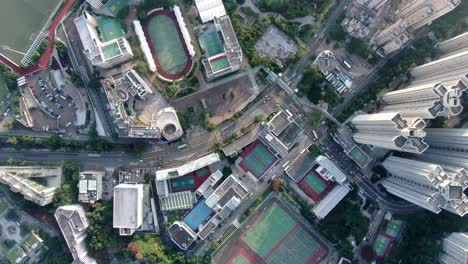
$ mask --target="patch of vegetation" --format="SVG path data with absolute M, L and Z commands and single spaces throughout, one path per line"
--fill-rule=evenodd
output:
M 275 12 L 280 14 L 288 18 L 292 18 L 303 17 L 312 14 L 313 12 L 310 1 L 302 0 L 259 0 L 257 2 L 260 10 L 264 12 Z
M 240 7 L 241 12 L 242 12 L 247 15 L 253 17 L 258 18 L 259 16 L 260 15 L 253 10 L 253 9 L 248 6 L 244 6 Z
M 28 67 L 35 65 L 38 63 L 42 55 L 46 50 L 49 43 L 48 39 L 47 38 L 43 40 L 38 48 L 32 55 L 30 61 L 27 66 Z
M 199 85 L 199 81 L 197 77 L 195 76 L 192 77 L 187 79 L 185 79 L 185 83 L 187 86 L 197 88 Z
M 393 248 L 392 253 L 385 263 L 394 264 L 401 263 L 410 264 L 433 263 L 440 250 L 440 241 L 446 234 L 454 232 L 466 232 L 468 229 L 468 223 L 465 218 L 456 215 L 447 211 L 443 211 L 439 214 L 435 214 L 429 211 L 425 211 L 409 215 L 398 215 L 397 218 L 406 221 L 407 227 L 399 244 Z
M 345 47 L 348 52 L 354 54 L 356 54 L 362 57 L 362 58 L 366 58 L 369 56 L 370 50 L 368 44 L 364 41 L 363 40 L 352 37 L 351 37 L 349 42 L 347 43 Z
M 193 113 L 189 112 L 187 112 L 177 111 L 177 116 L 179 120 L 181 126 L 184 131 L 189 128 L 193 126 Z
M 182 90 L 179 92 L 177 94 L 175 98 L 181 98 L 194 93 L 196 90 L 192 88 L 187 88 L 183 90 Z
M 310 101 L 317 105 L 322 98 L 322 84 L 325 80 L 324 76 L 319 70 L 317 66 L 311 63 L 305 70 L 303 74 L 303 78 L 298 85 L 298 88 L 301 93 L 305 94 Z
M 309 151 L 313 157 L 317 157 L 323 154 L 323 151 L 316 145 L 312 145 L 309 147 Z
M 144 235 L 134 235 L 132 242 L 128 244 L 127 251 L 137 260 L 141 260 L 145 259 L 149 263 L 167 264 L 188 263 L 207 264 L 211 263 L 211 259 L 209 255 L 201 257 L 187 257 L 182 253 L 175 250 L 173 248 L 167 247 L 159 236 L 146 234 Z
M 77 186 L 79 178 L 79 166 L 77 162 L 73 161 L 63 161 L 62 166 L 62 183 L 60 189 L 57 190 L 54 195 L 54 206 L 57 207 L 65 205 L 73 204 L 77 202 L 78 190 Z
M 436 37 L 440 39 L 446 39 L 457 35 L 465 32 L 468 28 L 468 1 L 462 1 L 458 7 L 452 11 L 438 19 L 433 22 L 430 26 Z
M 87 230 L 89 233 L 88 240 L 89 238 L 89 245 L 94 251 L 100 255 L 101 253 L 104 254 L 104 249 L 109 248 L 117 248 L 118 243 L 122 241 L 121 237 L 116 233 L 116 229 L 115 229 L 110 225 L 108 224 L 112 222 L 112 216 L 113 210 L 112 201 L 102 201 L 96 203 L 92 209 L 86 213 L 86 215 L 90 224 Z
M 9 92 L 13 92 L 17 91 L 17 84 L 16 80 L 19 76 L 19 75 L 11 70 L 6 66 L 4 64 L 0 63 L 0 74 L 3 79 L 5 82 L 8 88 Z
M 362 94 L 351 101 L 350 106 L 343 111 L 338 117 L 337 119 L 342 122 L 344 121 L 356 111 L 361 110 L 370 100 L 375 100 L 378 93 L 384 89 L 386 89 L 392 81 L 402 76 L 407 74 L 410 67 L 415 64 L 421 64 L 425 62 L 426 58 L 431 57 L 433 53 L 434 42 L 428 37 L 425 37 L 418 40 L 410 47 L 408 47 L 397 56 L 388 61 L 386 65 L 380 70 L 378 79 L 369 85 L 364 94 Z
M 320 120 L 322 116 L 322 113 L 320 111 L 316 110 L 312 110 L 307 116 L 307 123 L 311 126 L 315 126 Z
M 173 97 L 179 92 L 179 88 L 175 85 L 168 85 L 166 88 L 166 92 L 169 97 Z
M 307 43 L 311 41 L 311 40 L 317 32 L 317 30 L 315 26 L 311 24 L 306 24 L 301 26 L 299 32 L 298 36 L 303 42 Z
M 330 29 L 328 33 L 329 36 L 332 40 L 340 42 L 345 40 L 346 36 L 346 34 L 341 25 L 339 24 L 334 24 Z

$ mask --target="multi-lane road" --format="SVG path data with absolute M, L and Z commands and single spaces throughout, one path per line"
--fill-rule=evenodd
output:
M 410 203 L 402 201 L 397 201 L 389 197 L 382 192 L 373 184 L 368 180 L 368 176 L 364 174 L 361 170 L 342 150 L 335 142 L 327 139 L 320 143 L 322 147 L 326 152 L 326 155 L 333 159 L 334 161 L 360 190 L 367 198 L 379 204 L 380 208 L 389 211 L 397 213 L 400 212 L 410 212 L 419 210 L 419 207 Z
M 351 1 L 352 0 L 341 0 L 334 9 L 330 15 L 324 23 L 320 27 L 317 33 L 308 44 L 308 48 L 306 54 L 298 63 L 287 68 L 283 75 L 289 80 L 293 81 L 293 79 L 297 82 L 305 69 L 310 63 L 310 59 L 315 53 L 321 42 L 324 38 L 324 34 L 328 31 L 331 26 L 335 25 L 336 21 L 338 17 Z

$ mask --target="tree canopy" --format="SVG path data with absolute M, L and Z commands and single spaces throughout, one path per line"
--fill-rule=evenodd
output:
M 299 91 L 307 96 L 310 101 L 316 104 L 322 99 L 322 95 L 321 86 L 325 79 L 323 75 L 315 64 L 311 64 L 303 73 L 303 77 L 298 86 Z

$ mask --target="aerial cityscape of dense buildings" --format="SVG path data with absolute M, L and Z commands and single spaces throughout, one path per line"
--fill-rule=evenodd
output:
M 0 6 L 0 93 L 0 264 L 52 263 L 263 264 L 429 263 L 468 264 L 468 238 L 466 227 L 468 208 L 468 123 L 466 102 L 468 98 L 468 1 L 458 0 L 341 0 L 328 1 L 226 0 L 36 0 L 32 3 L 4 0 Z

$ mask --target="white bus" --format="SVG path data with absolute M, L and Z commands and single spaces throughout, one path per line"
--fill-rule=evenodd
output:
M 351 68 L 351 66 L 345 59 L 343 62 L 344 65 L 347 69 L 348 70 L 352 69 Z

